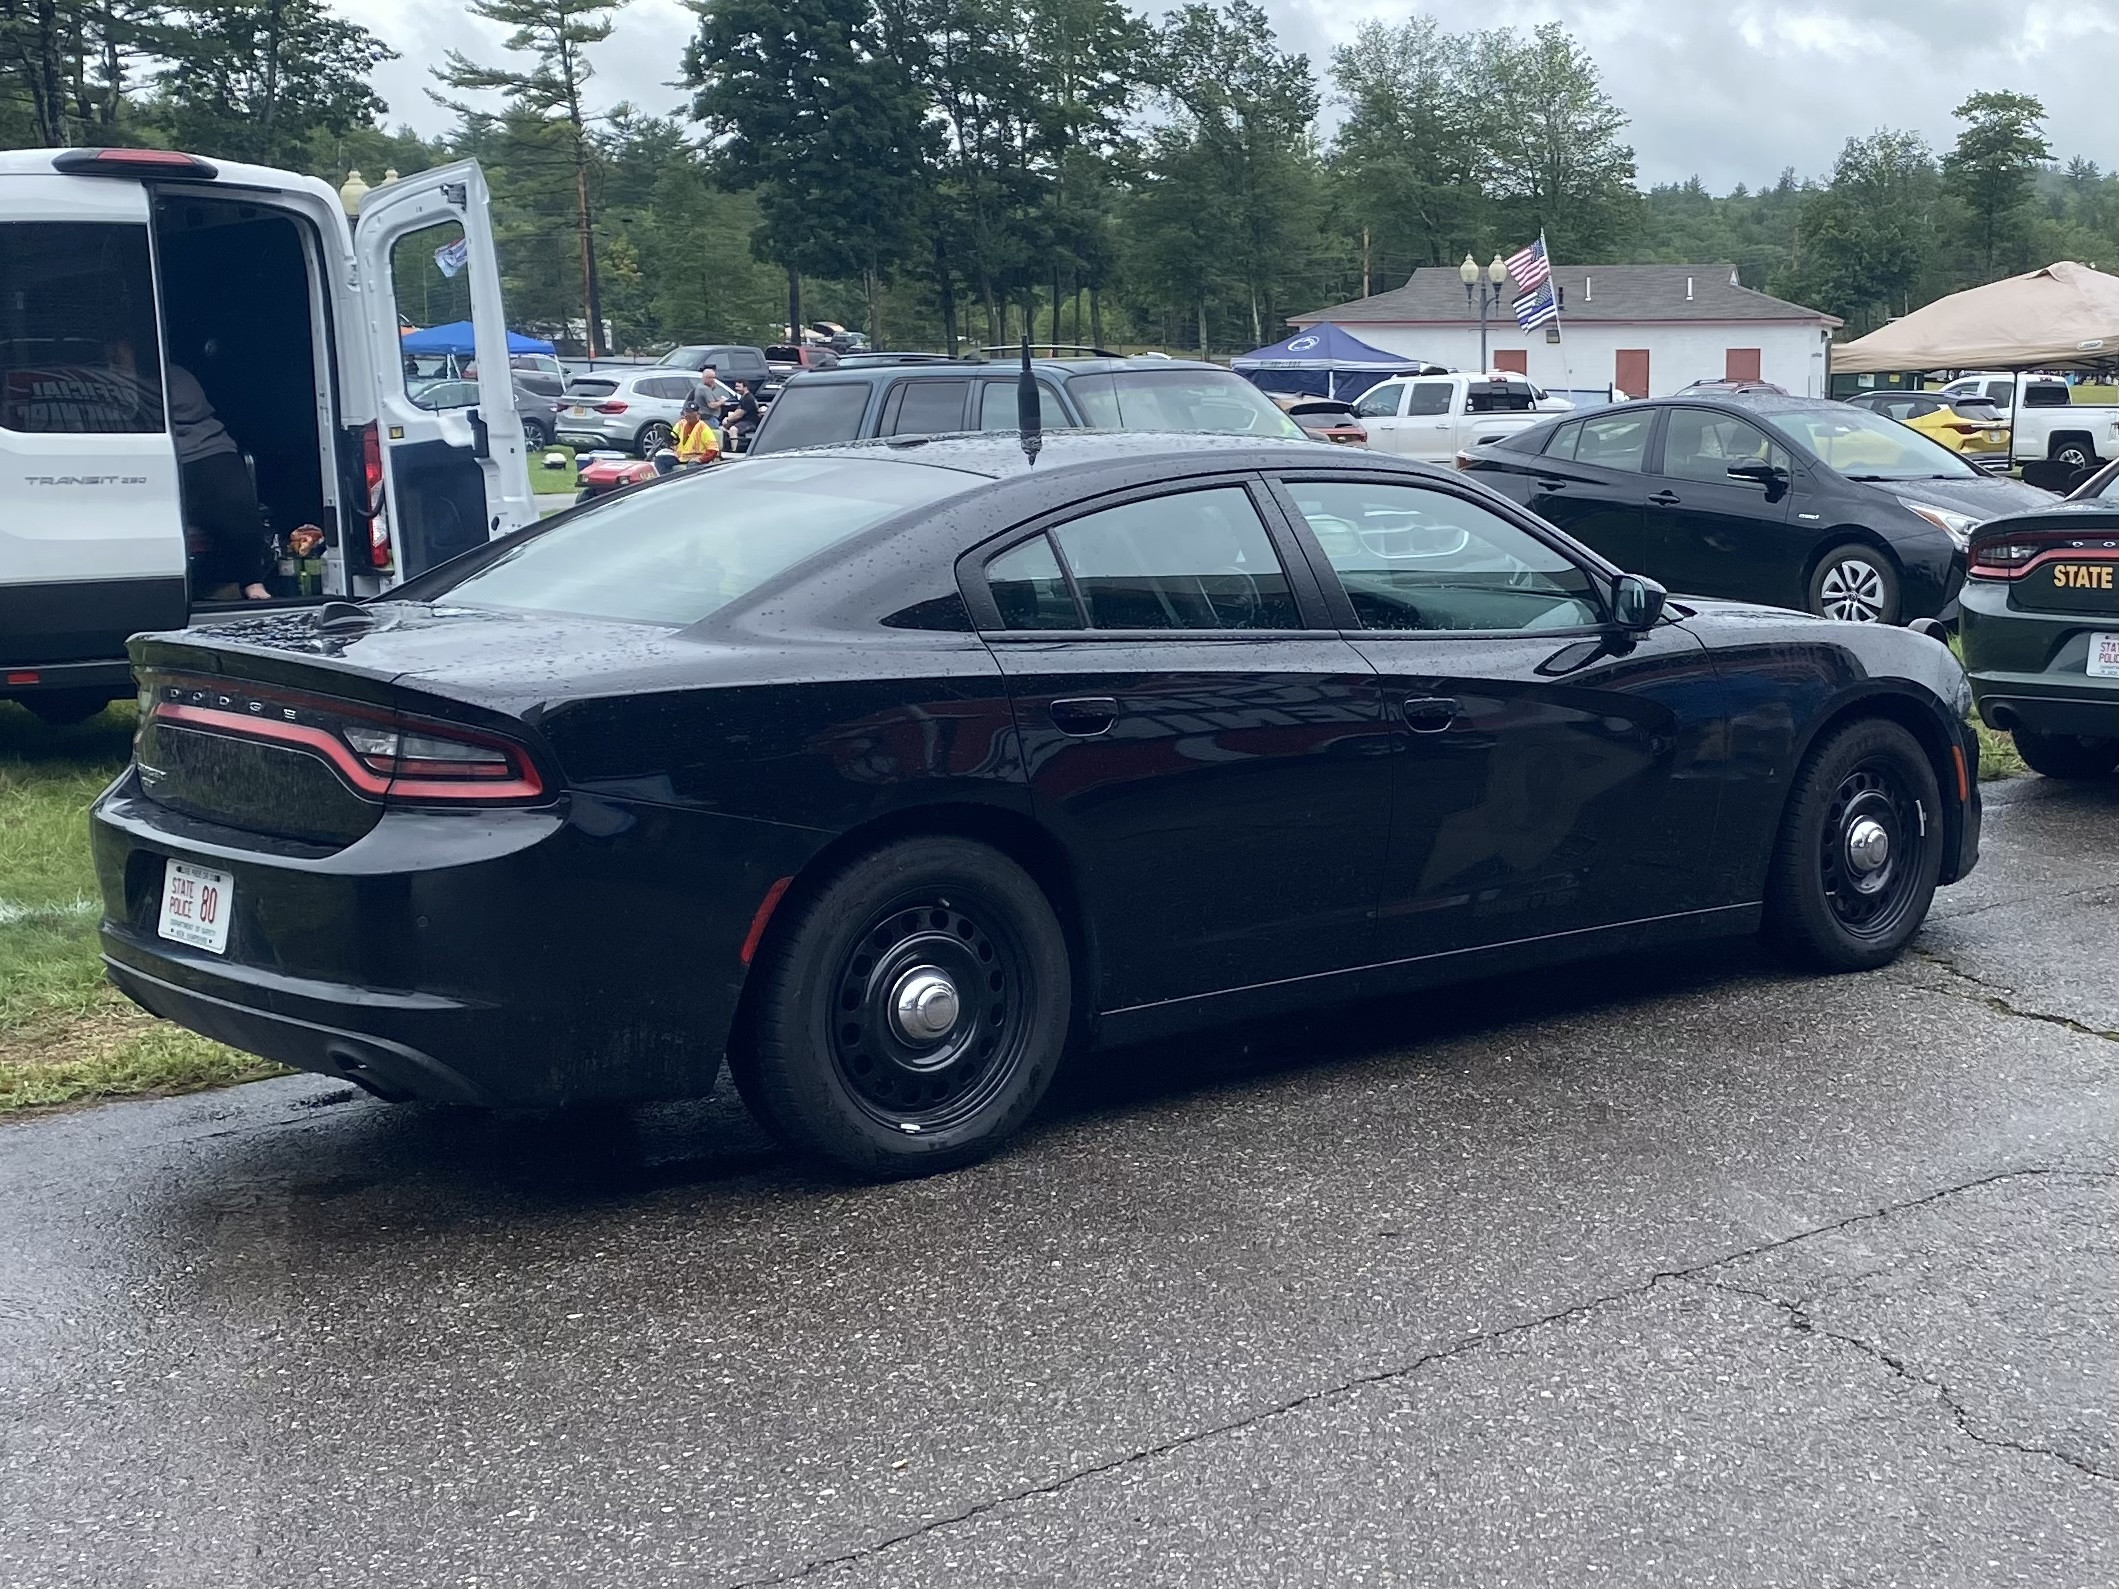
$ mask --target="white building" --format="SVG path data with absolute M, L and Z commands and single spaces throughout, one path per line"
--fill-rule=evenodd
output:
M 1503 288 L 1503 303 L 1488 312 L 1486 367 L 1523 372 L 1538 385 L 1563 391 L 1615 387 L 1630 397 L 1665 396 L 1697 380 L 1763 379 L 1798 395 L 1827 395 L 1827 351 L 1837 318 L 1739 285 L 1731 265 L 1555 266 L 1561 301 L 1560 325 L 1519 331 L 1508 302 L 1515 289 Z M 1290 318 L 1299 327 L 1329 320 L 1379 349 L 1458 369 L 1480 368 L 1480 332 L 1476 300 L 1469 303 L 1457 266 L 1420 268 L 1402 288 Z

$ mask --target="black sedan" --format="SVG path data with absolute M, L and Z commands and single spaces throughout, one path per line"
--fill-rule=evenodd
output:
M 2119 463 L 2087 481 L 2068 500 L 1982 524 L 1972 537 L 1960 630 L 1964 655 L 1979 713 L 1992 726 L 2010 732 L 2023 759 L 2033 770 L 2050 777 L 2108 779 L 2119 764 Z
M 143 715 L 135 763 L 96 804 L 93 823 L 110 976 L 146 1008 L 237 1046 L 396 1097 L 521 1104 L 702 1094 L 727 1062 L 744 1097 L 777 1133 L 865 1174 L 907 1174 L 969 1161 L 1024 1122 L 1072 1044 L 1139 1038 L 1299 1006 L 1762 928 L 1813 966 L 1855 969 L 1889 961 L 1976 854 L 1979 812 L 1959 665 L 1929 636 L 1718 604 L 1679 604 L 1459 474 L 1308 442 L 1065 432 L 1029 458 L 1011 433 L 846 446 L 739 461 L 605 498 L 467 556 L 374 601 L 136 638 Z
M 1623 566 L 1651 576 L 1675 591 L 1765 603 L 1853 621 L 1895 623 L 1948 614 L 1964 576 L 1964 549 L 1972 526 L 1995 515 L 2051 502 L 2047 494 L 2018 482 L 1989 478 L 1954 452 L 1879 414 L 1848 404 L 1767 394 L 1695 395 L 1619 406 L 1534 427 L 1468 454 L 1466 470 Z

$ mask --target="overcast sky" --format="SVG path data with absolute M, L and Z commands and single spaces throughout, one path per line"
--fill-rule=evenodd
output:
M 2061 159 L 2083 154 L 2108 170 L 2119 162 L 2119 7 L 2110 0 L 1460 0 L 1431 0 L 1424 8 L 1367 0 L 1265 0 L 1285 47 L 1305 51 L 1322 81 L 1332 46 L 1349 38 L 1363 18 L 1397 21 L 1425 8 L 1453 30 L 1563 21 L 1599 63 L 1608 93 L 1628 114 L 1642 182 L 1680 181 L 1696 173 L 1713 191 L 1772 182 L 1789 165 L 1801 176 L 1825 175 L 1845 138 L 1885 126 L 1918 131 L 1940 151 L 1956 136 L 1950 109 L 1978 89 L 2009 88 L 2037 95 L 2048 109 L 2047 134 Z M 391 119 L 432 135 L 452 119 L 427 97 L 428 69 L 451 46 L 481 60 L 498 60 L 502 30 L 476 20 L 450 0 L 336 0 L 343 13 L 371 28 L 401 53 L 378 74 L 376 87 L 391 106 Z M 675 112 L 685 97 L 672 86 L 695 19 L 674 0 L 630 0 L 611 39 L 592 55 L 602 103 L 626 99 L 653 113 Z

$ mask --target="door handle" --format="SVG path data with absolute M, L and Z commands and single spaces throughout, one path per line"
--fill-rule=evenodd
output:
M 1567 482 L 1558 480 L 1538 479 L 1537 484 L 1540 489 L 1548 492 L 1557 491 L 1564 488 Z
M 1120 715 L 1117 699 L 1106 697 L 1055 699 L 1047 709 L 1051 720 L 1062 733 L 1075 737 L 1095 737 L 1107 731 Z
M 1446 730 L 1461 712 L 1460 703 L 1450 698 L 1425 697 L 1421 698 L 1408 698 L 1401 703 L 1401 714 L 1414 732 L 1433 733 Z
M 1668 490 L 1662 490 L 1649 496 L 1647 500 L 1649 504 L 1659 506 L 1673 506 L 1680 505 L 1682 499 L 1675 493 Z

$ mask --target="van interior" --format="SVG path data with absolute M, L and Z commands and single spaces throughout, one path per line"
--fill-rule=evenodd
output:
M 277 598 L 320 593 L 276 572 L 289 531 L 308 524 L 323 529 L 327 546 L 339 545 L 336 481 L 328 481 L 331 366 L 318 367 L 327 329 L 317 323 L 323 298 L 313 280 L 311 259 L 295 218 L 272 207 L 230 198 L 163 194 L 154 209 L 166 360 L 191 372 L 249 464 L 266 525 L 275 543 L 267 583 Z

